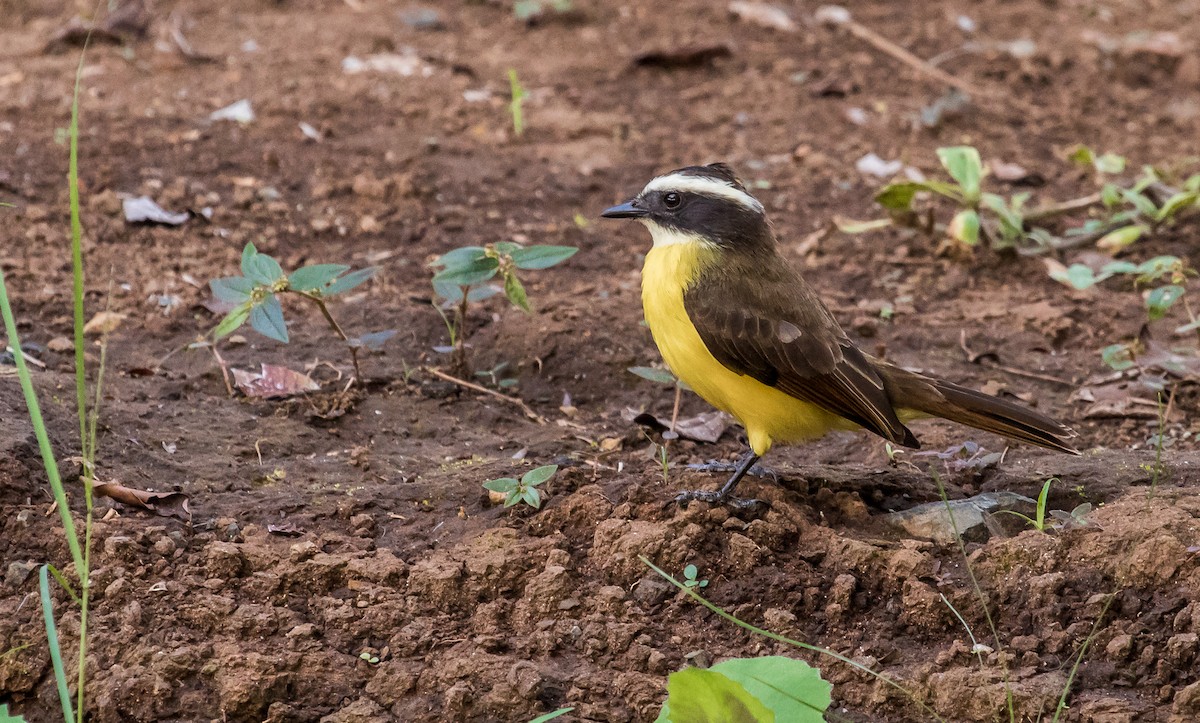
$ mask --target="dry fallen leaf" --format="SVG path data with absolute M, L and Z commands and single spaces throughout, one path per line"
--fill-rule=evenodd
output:
M 267 533 L 288 537 L 297 537 L 304 534 L 304 530 L 298 527 L 294 523 L 289 522 L 278 525 L 272 524 L 267 525 Z
M 319 385 L 307 375 L 281 366 L 261 364 L 261 370 L 257 373 L 231 368 L 235 380 L 235 384 L 246 396 L 264 399 L 272 399 L 285 398 L 319 390 Z
M 124 505 L 147 510 L 159 515 L 187 521 L 191 521 L 191 514 L 188 505 L 189 499 L 187 495 L 179 492 L 161 493 L 139 490 L 127 487 L 115 482 L 97 482 L 93 483 L 93 493 L 99 497 L 106 497 Z
M 729 416 L 719 411 L 712 411 L 685 418 L 678 419 L 675 426 L 675 432 L 682 438 L 701 442 L 716 443 L 731 423 Z M 628 421 L 659 430 L 670 430 L 671 418 L 658 417 L 649 413 L 637 413 L 627 409 L 624 415 Z
M 120 326 L 121 322 L 126 318 L 126 315 L 115 312 L 105 311 L 101 311 L 86 323 L 84 327 L 84 333 L 90 335 L 101 335 L 110 333 Z

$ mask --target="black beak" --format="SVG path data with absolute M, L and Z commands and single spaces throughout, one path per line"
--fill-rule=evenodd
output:
M 637 199 L 633 200 L 607 209 L 601 213 L 601 217 L 608 218 L 620 219 L 627 218 L 643 218 L 650 214 L 647 210 L 637 205 Z

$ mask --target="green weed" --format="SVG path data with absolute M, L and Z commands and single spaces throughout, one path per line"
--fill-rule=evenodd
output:
M 547 465 L 532 469 L 524 474 L 519 480 L 515 478 L 503 478 L 490 480 L 482 484 L 485 489 L 505 495 L 504 504 L 505 509 L 522 502 L 536 509 L 540 509 L 542 497 L 538 487 L 553 477 L 558 469 L 558 465 Z
M 509 68 L 508 73 L 511 99 L 509 105 L 514 134 L 517 136 L 523 135 L 525 126 L 523 112 L 523 103 L 527 94 L 523 86 L 520 84 L 516 70 Z

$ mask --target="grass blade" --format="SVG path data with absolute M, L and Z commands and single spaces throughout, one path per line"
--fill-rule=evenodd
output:
M 63 718 L 67 723 L 72 723 L 76 720 L 67 681 L 58 640 L 58 636 L 53 611 L 53 602 L 50 596 L 48 569 L 46 565 L 42 565 L 39 572 L 39 591 L 44 621 L 57 689 L 62 708 Z

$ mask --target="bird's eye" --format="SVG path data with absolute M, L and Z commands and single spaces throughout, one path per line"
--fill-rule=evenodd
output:
M 674 209 L 678 208 L 681 202 L 681 198 L 680 194 L 673 192 L 668 192 L 663 197 L 663 204 L 669 209 Z

